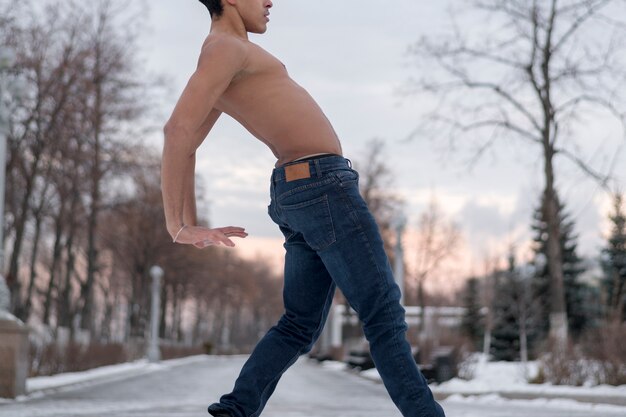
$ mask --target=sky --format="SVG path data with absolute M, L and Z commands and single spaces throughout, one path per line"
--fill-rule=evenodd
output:
M 278 57 L 286 66 L 291 77 L 311 93 L 331 121 L 341 140 L 345 157 L 357 162 L 364 157 L 367 142 L 375 138 L 385 141 L 385 160 L 392 169 L 394 190 L 405 199 L 408 224 L 406 239 L 408 264 L 415 257 L 411 242 L 420 215 L 434 196 L 450 221 L 457 222 L 465 238 L 454 269 L 457 279 L 472 273 L 480 273 L 486 256 L 505 257 L 510 245 L 516 245 L 525 257 L 531 235 L 529 224 L 543 186 L 539 151 L 526 144 L 508 141 L 497 144 L 474 166 L 468 167 L 471 144 L 461 145 L 458 151 L 447 152 L 444 138 L 418 136 L 409 141 L 405 139 L 423 122 L 422 115 L 433 104 L 428 98 L 403 95 L 409 79 L 436 68 L 417 68 L 407 51 L 409 46 L 425 35 L 436 36 L 450 29 L 447 1 L 431 2 L 400 0 L 390 3 L 349 0 L 286 1 L 276 0 L 272 9 L 267 34 L 251 35 L 250 39 Z M 238 251 L 247 256 L 259 255 L 269 259 L 279 268 L 283 255 L 282 236 L 267 214 L 269 199 L 269 176 L 276 160 L 270 150 L 227 116 L 222 116 L 198 151 L 196 173 L 203 183 L 210 203 L 205 212 L 213 227 L 233 225 L 245 227 L 250 236 L 236 242 Z M 197 0 L 158 0 L 149 2 L 148 29 L 142 37 L 140 47 L 150 71 L 164 75 L 170 80 L 170 90 L 162 109 L 165 122 L 196 65 L 199 50 L 210 28 L 209 13 Z M 606 217 L 611 205 L 607 195 L 571 164 L 557 161 L 558 183 L 562 197 L 576 222 L 581 255 L 597 256 L 608 228 Z M 619 150 L 618 158 L 626 159 L 619 132 L 599 120 L 592 120 L 578 142 L 582 154 L 600 162 Z M 626 185 L 626 169 L 615 171 L 624 189 Z M 160 149 L 163 139 L 159 134 L 149 140 Z

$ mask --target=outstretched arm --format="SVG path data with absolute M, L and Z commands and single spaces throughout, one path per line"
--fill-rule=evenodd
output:
M 185 166 L 184 176 L 185 186 L 183 208 L 183 223 L 188 226 L 193 225 L 193 226 L 197 225 L 197 216 L 195 190 L 195 171 L 196 155 L 195 151 L 190 159 L 190 163 Z M 213 126 L 221 114 L 222 113 L 214 108 L 209 114 L 200 130 L 198 143 L 203 141 L 206 137 Z
M 162 191 L 167 230 L 176 242 L 194 245 L 200 247 L 221 243 L 231 247 L 235 244 L 228 238 L 234 236 L 243 237 L 247 235 L 243 228 L 233 227 L 210 229 L 196 225 L 194 179 L 195 153 L 218 118 L 221 113 L 213 107 L 235 76 L 244 68 L 246 57 L 245 49 L 236 39 L 220 38 L 207 43 L 202 52 L 195 72 L 190 79 L 164 129 L 165 137 L 161 170 Z

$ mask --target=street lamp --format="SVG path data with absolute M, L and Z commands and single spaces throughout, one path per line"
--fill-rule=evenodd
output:
M 149 346 L 147 354 L 149 362 L 160 362 L 160 352 L 158 344 L 158 327 L 159 321 L 160 299 L 160 294 L 161 280 L 164 274 L 163 269 L 156 265 L 151 267 L 150 272 L 152 279 L 152 291 L 151 314 L 151 326 Z

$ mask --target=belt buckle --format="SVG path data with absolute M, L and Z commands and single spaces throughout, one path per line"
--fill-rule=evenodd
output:
M 294 164 L 286 166 L 285 168 L 286 182 L 288 182 L 300 179 L 309 178 L 311 177 L 309 166 L 309 161 Z

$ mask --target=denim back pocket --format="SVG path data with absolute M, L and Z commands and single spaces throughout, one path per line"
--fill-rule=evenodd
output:
M 279 204 L 280 208 L 289 227 L 298 232 L 302 233 L 304 239 L 312 249 L 318 251 L 324 249 L 336 241 L 335 232 L 329 205 L 327 193 L 320 196 L 309 200 L 291 204 Z

